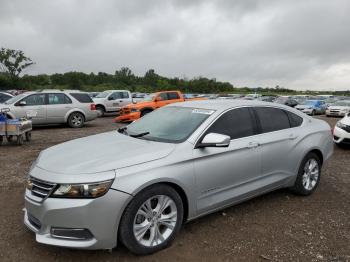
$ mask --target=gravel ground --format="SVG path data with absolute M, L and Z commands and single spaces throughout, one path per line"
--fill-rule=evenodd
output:
M 89 123 L 83 129 L 72 129 L 60 126 L 50 127 L 37 127 L 33 132 L 33 141 L 22 146 L 4 145 L 0 147 L 0 194 L 2 198 L 0 202 L 0 261 L 145 261 L 350 261 L 350 148 L 335 148 L 334 155 L 324 166 L 321 182 L 317 191 L 310 197 L 298 197 L 285 190 L 280 190 L 254 199 L 244 203 L 207 216 L 189 223 L 185 225 L 171 247 L 158 253 L 144 257 L 137 257 L 128 252 L 124 247 L 119 246 L 110 253 L 106 251 L 89 251 L 73 250 L 47 246 L 36 243 L 34 234 L 28 231 L 23 224 L 23 197 L 25 176 L 32 162 L 37 156 L 41 150 L 53 145 L 76 138 L 116 129 L 111 117 L 104 117 Z M 338 119 L 321 117 L 333 126 Z

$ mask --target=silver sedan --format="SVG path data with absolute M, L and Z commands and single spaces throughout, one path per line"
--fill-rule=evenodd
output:
M 224 100 L 202 100 L 175 104 L 164 107 L 119 130 L 74 140 L 44 150 L 33 164 L 29 173 L 25 195 L 25 225 L 35 233 L 37 242 L 52 245 L 72 248 L 95 249 L 110 249 L 116 246 L 118 238 L 132 252 L 138 254 L 148 254 L 167 247 L 174 239 L 183 223 L 279 188 L 288 188 L 300 195 L 310 195 L 317 187 L 320 181 L 322 164 L 331 156 L 333 149 L 331 130 L 326 122 L 312 118 L 287 106 L 257 101 Z

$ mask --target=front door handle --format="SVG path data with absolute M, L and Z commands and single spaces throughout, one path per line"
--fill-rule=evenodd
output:
M 291 140 L 295 140 L 298 136 L 293 134 L 290 134 L 288 138 Z
M 247 147 L 250 148 L 256 148 L 261 145 L 257 142 L 249 142 Z

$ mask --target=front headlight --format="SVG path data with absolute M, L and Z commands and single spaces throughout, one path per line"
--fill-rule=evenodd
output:
M 110 180 L 106 181 L 88 184 L 61 184 L 55 189 L 51 195 L 51 197 L 62 198 L 95 198 L 100 197 L 107 193 L 113 181 L 114 180 Z
M 130 112 L 137 112 L 140 111 L 136 108 L 132 108 L 131 107 Z
M 337 127 L 341 128 L 345 128 L 348 126 L 344 124 L 339 121 L 338 121 L 336 125 Z

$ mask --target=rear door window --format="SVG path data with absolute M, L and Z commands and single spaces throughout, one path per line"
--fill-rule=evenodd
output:
M 159 97 L 163 100 L 168 100 L 168 98 L 167 93 L 162 93 L 158 95 L 160 96 Z
M 49 105 L 56 104 L 68 104 L 73 102 L 64 94 L 62 93 L 51 93 L 53 94 L 48 94 L 48 103 Z
M 90 96 L 86 93 L 71 93 L 69 94 L 81 103 L 93 103 L 93 101 Z
M 125 99 L 129 98 L 129 93 L 127 92 L 121 92 L 121 95 L 123 99 Z
M 225 113 L 218 119 L 214 122 L 206 132 L 206 134 L 211 133 L 217 133 L 227 135 L 231 137 L 231 139 L 236 139 L 244 137 L 255 135 L 253 121 L 252 117 L 248 108 L 240 108 L 238 109 L 233 109 Z
M 289 119 L 287 114 L 284 110 L 276 108 L 268 107 L 256 107 L 255 110 L 257 116 L 260 123 L 261 128 L 261 132 L 264 133 L 276 131 L 285 129 L 290 128 L 290 124 Z
M 168 99 L 171 100 L 179 99 L 179 94 L 176 92 L 169 92 L 168 95 Z

